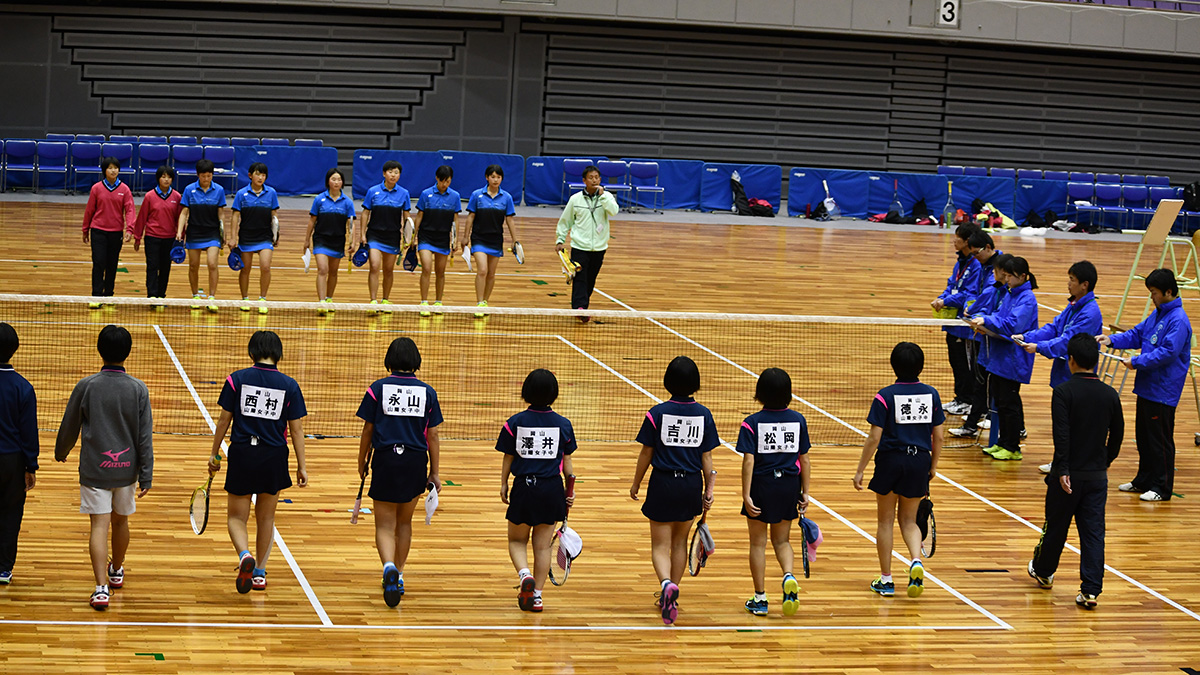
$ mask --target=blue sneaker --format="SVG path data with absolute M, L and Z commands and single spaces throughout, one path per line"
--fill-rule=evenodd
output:
M 0 571 L 0 585 L 9 585 L 12 580 L 12 571 Z
M 914 561 L 911 565 L 908 573 L 909 581 L 907 591 L 907 595 L 911 598 L 919 597 L 923 591 L 924 570 L 923 565 L 920 561 Z
M 768 600 L 758 600 L 753 597 L 746 601 L 745 606 L 746 610 L 752 614 L 758 616 L 766 616 L 768 613 Z
M 784 577 L 782 585 L 783 591 L 783 612 L 785 616 L 791 616 L 795 615 L 799 608 L 798 594 L 800 587 L 798 582 L 792 574 L 789 574 Z
M 894 596 L 894 582 L 883 582 L 881 575 L 872 581 L 870 585 L 870 589 L 882 596 L 889 597 Z
M 398 569 L 392 566 L 388 566 L 384 571 L 382 583 L 383 593 L 384 600 L 388 607 L 396 607 L 400 602 L 403 592 L 400 588 L 399 583 L 399 574 Z

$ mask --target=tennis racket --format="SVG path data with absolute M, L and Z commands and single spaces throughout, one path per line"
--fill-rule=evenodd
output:
M 689 544 L 688 571 L 691 576 L 697 576 L 706 564 L 708 558 L 715 549 L 711 535 L 706 524 L 707 511 L 701 517 L 691 537 Z
M 366 477 L 369 472 L 371 457 L 374 448 L 369 448 L 367 453 L 366 462 L 368 470 L 363 473 L 360 482 L 360 486 L 352 509 L 351 524 L 357 524 L 359 514 L 361 510 L 362 498 Z
M 567 515 L 569 515 L 569 507 L 560 527 L 553 536 L 550 549 L 551 561 L 549 577 L 553 585 L 558 586 L 564 585 L 568 577 L 573 559 L 564 543 L 564 534 L 567 529 Z M 573 496 L 575 476 L 566 476 L 565 490 L 566 496 Z
M 210 494 L 214 473 L 210 473 L 206 482 L 193 491 L 189 508 L 189 515 L 192 528 L 195 534 L 200 535 L 205 531 L 207 525 L 210 505 Z M 219 465 L 220 461 L 220 454 L 218 453 L 213 457 L 213 461 Z
M 925 557 L 933 557 L 936 549 L 936 527 L 933 509 L 933 503 L 928 494 L 922 500 L 918 506 L 917 521 L 922 537 L 921 551 Z
M 893 211 L 902 216 L 904 215 L 903 208 L 898 196 L 898 179 L 894 179 L 894 191 L 893 200 L 889 208 L 889 211 Z
M 802 549 L 802 564 L 804 576 L 807 579 L 810 575 L 810 568 L 808 544 L 802 533 L 801 551 Z
M 581 269 L 580 265 L 572 260 L 565 249 L 558 252 L 562 268 L 562 272 L 565 276 L 567 285 L 571 285 L 576 274 Z
M 942 213 L 942 220 L 941 227 L 946 228 L 950 227 L 954 222 L 956 210 L 952 197 L 952 181 L 948 181 L 947 186 L 947 190 L 948 196 L 947 201 Z
M 414 222 L 411 217 L 406 217 L 402 230 L 401 246 L 405 248 L 412 245 L 415 232 Z
M 523 248 L 519 241 L 514 241 L 511 250 L 517 263 L 522 266 L 525 261 L 525 256 Z
M 822 202 L 831 218 L 839 218 L 841 215 L 840 209 L 836 202 L 831 196 L 826 179 L 822 181 L 826 193 L 826 197 Z
M 457 227 L 456 222 L 452 222 L 449 235 L 449 249 L 451 250 L 451 254 L 449 257 L 449 266 L 453 268 L 454 262 L 454 256 L 452 250 L 457 240 Z

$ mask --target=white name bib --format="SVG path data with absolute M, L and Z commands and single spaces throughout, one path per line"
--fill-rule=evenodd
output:
M 382 402 L 385 415 L 394 416 L 401 416 L 424 417 L 426 400 L 426 388 L 421 386 L 405 386 L 385 384 L 382 387 Z
M 519 457 L 527 459 L 551 459 L 557 457 L 560 432 L 557 427 L 524 427 L 518 426 L 516 436 L 516 450 Z
M 894 395 L 895 409 L 895 420 L 897 424 L 927 424 L 932 423 L 932 412 L 933 398 L 932 394 L 923 394 L 919 395 Z
M 281 418 L 284 402 L 285 391 L 281 390 L 249 385 L 243 385 L 241 393 L 241 411 L 243 416 L 277 420 Z
M 800 422 L 779 422 L 771 423 L 759 422 L 758 427 L 758 434 L 757 453 L 762 454 L 785 453 L 798 452 L 798 444 L 800 429 Z
M 660 433 L 661 442 L 666 446 L 677 447 L 699 447 L 704 435 L 704 418 L 700 416 L 682 416 L 663 414 L 662 419 Z

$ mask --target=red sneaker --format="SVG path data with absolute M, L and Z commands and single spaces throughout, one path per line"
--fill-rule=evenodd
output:
M 534 597 L 532 605 L 530 611 L 535 612 L 543 612 L 543 601 L 541 597 Z
M 98 611 L 103 611 L 107 609 L 109 605 L 109 593 L 101 590 L 96 590 L 91 596 L 89 603 L 92 608 Z
M 114 569 L 113 565 L 110 563 L 108 567 L 107 573 L 110 589 L 119 589 L 123 587 L 124 570 L 123 567 Z
M 520 590 L 518 596 L 518 606 L 523 611 L 532 611 L 534 604 L 534 598 L 535 582 L 532 576 L 525 576 L 520 583 Z
M 248 553 L 241 558 L 235 585 L 238 593 L 243 594 L 250 592 L 252 588 L 252 573 L 255 567 L 255 558 Z

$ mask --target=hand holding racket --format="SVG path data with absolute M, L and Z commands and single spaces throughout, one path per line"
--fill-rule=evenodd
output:
M 208 464 L 209 476 L 206 482 L 193 491 L 189 508 L 189 515 L 193 531 L 198 535 L 203 534 L 207 525 L 209 511 L 211 486 L 213 478 L 220 466 L 220 453 L 212 455 Z
M 511 250 L 517 263 L 522 266 L 525 261 L 525 257 L 523 247 L 519 241 L 514 241 Z
M 374 448 L 369 448 L 365 460 L 359 465 L 359 471 L 361 479 L 356 499 L 353 506 L 351 520 L 351 524 L 357 524 L 359 514 L 361 510 L 362 496 L 369 468 L 371 456 Z
M 551 561 L 549 577 L 553 585 L 560 586 L 564 584 L 569 574 L 572 561 L 581 553 L 582 542 L 576 533 L 567 526 L 567 517 L 574 498 L 574 490 L 575 476 L 566 476 L 565 491 L 567 510 L 561 525 L 553 536 L 550 549 Z
M 921 550 L 924 557 L 932 557 L 936 549 L 936 525 L 933 510 L 933 503 L 928 494 L 919 503 L 916 519 L 922 537 Z
M 706 564 L 708 558 L 715 550 L 715 544 L 706 523 L 707 509 L 702 515 L 693 532 L 689 544 L 688 569 L 690 576 L 697 576 Z

